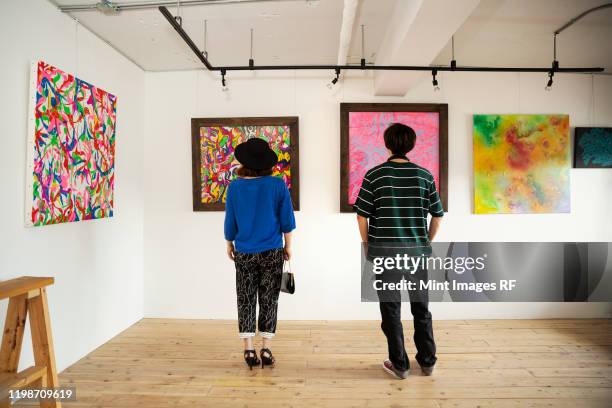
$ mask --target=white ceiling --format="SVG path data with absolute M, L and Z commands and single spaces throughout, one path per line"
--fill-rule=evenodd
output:
M 482 0 L 480 4 L 455 35 L 455 55 L 458 65 L 503 66 L 550 66 L 553 58 L 553 32 L 571 19 L 588 9 L 610 2 L 610 0 Z M 557 37 L 557 57 L 561 66 L 604 67 L 608 71 L 612 71 L 612 7 L 588 15 L 561 33 Z M 450 42 L 433 63 L 446 65 L 451 58 Z
M 342 21 L 343 0 L 285 0 L 259 2 L 182 7 L 183 26 L 199 47 L 203 48 L 204 19 L 208 21 L 207 50 L 213 65 L 248 65 L 249 43 L 250 29 L 254 28 L 254 57 L 256 64 L 335 64 L 338 58 L 339 38 Z M 552 59 L 552 32 L 567 21 L 588 8 L 608 2 L 604 0 L 481 0 L 481 3 L 455 35 L 455 55 L 459 65 L 515 66 L 549 66 Z M 72 12 L 80 22 L 146 70 L 155 71 L 192 69 L 203 67 L 157 9 L 124 11 L 114 16 L 108 16 L 96 11 Z M 602 66 L 612 71 L 612 9 L 607 9 L 585 18 L 558 36 L 558 58 L 562 66 Z M 384 35 L 396 2 L 409 0 L 361 0 L 354 28 L 349 58 L 349 63 L 358 63 L 361 56 L 361 42 L 360 25 L 366 26 L 366 59 L 373 62 Z M 446 65 L 450 59 L 450 41 L 433 63 Z M 57 5 L 93 3 L 97 0 L 53 0 Z M 121 0 L 114 3 L 128 3 L 135 0 Z M 176 15 L 176 7 L 168 7 L 172 13 Z
M 338 56 L 339 38 L 342 20 L 343 0 L 324 0 L 318 1 L 290 0 L 232 4 L 224 4 L 182 7 L 181 12 L 184 29 L 202 50 L 204 42 L 204 20 L 207 20 L 207 49 L 209 57 L 214 65 L 247 65 L 250 54 L 250 29 L 254 28 L 254 58 L 257 64 L 336 64 Z M 146 70 L 157 71 L 202 68 L 200 63 L 157 9 L 125 10 L 118 15 L 108 16 L 96 11 L 73 12 L 73 16 L 83 24 Z M 391 12 L 396 0 L 362 0 L 354 31 L 360 31 L 360 24 L 366 25 L 366 51 L 370 60 L 385 32 L 385 23 Z M 360 41 L 353 41 L 350 54 L 356 56 L 348 60 L 358 62 L 361 57 L 360 32 L 354 34 Z M 56 0 L 56 4 L 63 5 L 92 3 L 96 0 Z M 170 12 L 176 15 L 176 7 L 169 7 Z M 114 3 L 129 3 L 123 0 Z

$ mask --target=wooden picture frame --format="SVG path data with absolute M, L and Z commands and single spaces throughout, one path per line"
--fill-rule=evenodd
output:
M 290 192 L 294 210 L 299 210 L 299 118 L 294 116 L 286 117 L 240 117 L 218 118 L 191 118 L 192 146 L 192 189 L 193 211 L 225 211 L 225 202 L 203 203 L 202 200 L 201 159 L 200 144 L 200 128 L 205 127 L 246 127 L 285 126 L 289 127 L 289 144 L 291 185 Z
M 612 162 L 610 159 L 610 146 L 612 146 L 612 127 L 576 127 L 574 131 L 573 152 L 573 168 L 612 168 Z M 588 152 L 584 150 L 588 146 Z
M 340 103 L 340 133 L 341 137 L 340 156 L 340 212 L 353 212 L 352 204 L 349 204 L 349 137 L 349 114 L 352 112 L 437 112 L 439 120 L 438 126 L 439 132 L 439 184 L 438 189 L 444 210 L 448 212 L 448 104 L 395 103 Z M 382 141 L 383 134 L 378 135 Z

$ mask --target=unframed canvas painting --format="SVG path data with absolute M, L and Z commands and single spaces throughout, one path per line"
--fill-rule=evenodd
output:
M 575 127 L 574 152 L 574 168 L 612 168 L 612 128 L 608 127 Z
M 342 177 L 341 184 L 341 211 L 350 211 L 358 195 L 364 175 L 369 169 L 386 161 L 388 157 L 388 152 L 384 144 L 383 135 L 386 128 L 393 123 L 401 123 L 412 127 L 417 135 L 415 147 L 408 155 L 409 159 L 430 171 L 434 177 L 437 189 L 440 193 L 444 209 L 447 210 L 446 181 L 447 160 L 446 155 L 446 144 L 447 104 L 373 104 L 344 103 L 341 106 L 343 148 L 341 154 Z
M 473 133 L 475 212 L 479 214 L 508 213 L 565 213 L 570 211 L 570 154 L 569 115 L 473 115 Z
M 298 150 L 298 117 L 274 117 L 270 118 L 230 118 L 208 119 L 192 119 L 193 179 L 193 211 L 224 210 L 226 192 L 230 182 L 236 177 L 235 172 L 239 165 L 234 156 L 234 151 L 237 145 L 253 137 L 262 138 L 268 142 L 279 158 L 278 164 L 273 168 L 273 176 L 282 178 L 291 192 L 294 208 L 299 209 Z
M 116 102 L 116 96 L 40 60 L 33 66 L 32 75 L 28 154 L 28 164 L 26 196 L 26 225 L 36 226 L 112 217 L 114 205 Z

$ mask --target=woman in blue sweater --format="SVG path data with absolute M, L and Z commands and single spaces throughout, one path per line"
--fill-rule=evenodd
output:
M 244 341 L 244 358 L 250 369 L 261 363 L 253 346 L 253 340 L 256 330 L 256 305 L 259 300 L 259 312 L 257 325 L 263 344 L 260 352 L 262 369 L 265 365 L 273 366 L 275 360 L 270 349 L 271 340 L 275 333 L 277 321 L 277 308 L 282 276 L 283 262 L 291 258 L 291 232 L 295 227 L 295 222 L 290 194 L 282 179 L 270 175 L 279 158 L 263 139 L 252 138 L 236 147 L 235 157 L 241 165 L 237 171 L 238 178 L 231 182 L 227 191 L 225 221 L 224 228 L 228 257 L 235 262 L 239 331 L 239 335 Z

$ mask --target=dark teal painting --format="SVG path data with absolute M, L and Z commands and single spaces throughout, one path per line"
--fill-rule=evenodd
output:
M 574 168 L 612 168 L 612 128 L 608 127 L 575 127 L 574 152 Z

